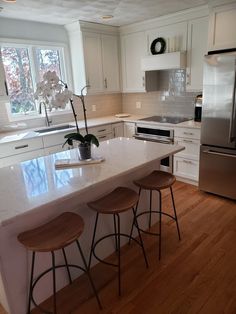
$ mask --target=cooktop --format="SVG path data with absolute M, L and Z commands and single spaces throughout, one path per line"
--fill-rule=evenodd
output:
M 192 119 L 181 117 L 164 116 L 153 116 L 145 118 L 139 120 L 142 121 L 148 121 L 162 123 L 167 123 L 176 124 L 187 121 L 191 120 Z

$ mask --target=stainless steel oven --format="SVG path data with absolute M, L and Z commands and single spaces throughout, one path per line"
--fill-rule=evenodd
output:
M 157 142 L 172 145 L 174 142 L 174 130 L 169 127 L 163 127 L 141 123 L 136 123 L 135 129 L 135 133 L 134 137 L 139 140 L 143 140 Z M 173 172 L 173 156 L 169 156 L 169 157 L 162 159 L 160 163 L 160 169 L 171 173 Z

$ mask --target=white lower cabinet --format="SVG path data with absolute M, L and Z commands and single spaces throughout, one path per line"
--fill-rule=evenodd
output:
M 135 132 L 135 123 L 129 122 L 124 122 L 124 137 L 132 138 L 134 136 Z
M 118 122 L 120 123 L 116 123 L 112 124 L 112 126 L 113 134 L 114 138 L 119 137 L 123 137 L 124 135 L 124 123 L 122 122 Z
M 174 174 L 177 176 L 195 181 L 198 181 L 199 171 L 199 161 L 189 159 L 185 158 L 178 157 L 174 157 Z
M 174 174 L 180 178 L 186 179 L 197 182 L 199 174 L 199 165 L 200 143 L 200 129 L 182 128 L 175 128 L 175 143 L 185 147 L 185 150 L 178 153 L 174 156 Z
M 16 164 L 17 163 L 29 160 L 40 157 L 45 155 L 44 149 L 40 149 L 38 150 L 37 150 L 29 152 L 18 154 L 3 158 L 0 158 L 0 168 Z

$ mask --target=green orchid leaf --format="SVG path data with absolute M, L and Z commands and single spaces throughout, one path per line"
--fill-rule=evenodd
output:
M 86 142 L 85 141 L 84 136 L 83 136 L 79 133 L 71 133 L 69 134 L 68 134 L 64 136 L 66 139 L 78 141 L 82 143 Z
M 85 142 L 86 142 L 96 145 L 97 147 L 99 146 L 99 142 L 97 138 L 92 134 L 87 134 L 87 136 L 86 134 L 84 138 Z

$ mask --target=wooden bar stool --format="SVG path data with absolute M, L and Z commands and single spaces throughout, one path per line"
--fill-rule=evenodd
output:
M 119 268 L 118 269 L 118 287 L 119 297 L 121 294 L 121 267 L 120 244 L 120 236 L 129 238 L 131 236 L 120 232 L 120 213 L 125 212 L 132 209 L 134 216 L 135 226 L 138 226 L 138 223 L 135 219 L 135 206 L 137 203 L 139 198 L 138 194 L 134 191 L 128 188 L 124 187 L 118 187 L 110 193 L 95 201 L 88 203 L 88 206 L 96 212 L 95 226 L 94 229 L 91 247 L 89 263 L 89 268 L 91 264 L 92 255 L 99 261 L 105 264 Z M 116 250 L 118 255 L 118 263 L 116 264 L 107 262 L 103 260 L 98 257 L 95 251 L 96 246 L 102 241 L 110 237 L 115 237 Z M 99 214 L 113 215 L 114 233 L 112 233 L 102 237 L 95 242 Z M 148 268 L 148 263 L 142 239 L 141 234 L 138 227 L 138 230 L 139 241 L 132 237 L 132 238 L 137 244 L 141 246 L 146 265 Z
M 174 175 L 170 173 L 158 170 L 159 171 L 154 171 L 150 174 L 138 180 L 133 183 L 139 187 L 139 197 L 142 190 L 150 190 L 150 207 L 148 211 L 143 211 L 137 214 L 138 208 L 138 202 L 135 210 L 136 219 L 136 223 L 134 219 L 130 235 L 132 237 L 134 227 L 140 216 L 145 215 L 149 215 L 149 229 L 151 226 L 151 219 L 153 213 L 159 214 L 159 231 L 158 233 L 145 230 L 141 229 L 137 224 L 136 226 L 141 232 L 155 236 L 159 236 L 159 260 L 161 257 L 161 249 L 162 227 L 162 215 L 167 216 L 174 220 L 175 220 L 178 234 L 179 240 L 181 240 L 179 227 L 174 198 L 173 194 L 172 185 L 175 183 L 176 179 Z M 174 216 L 171 215 L 162 211 L 162 197 L 161 190 L 165 189 L 170 188 L 171 195 L 174 212 Z M 160 205 L 159 206 L 159 210 L 152 210 L 152 191 L 157 191 L 159 194 Z
M 69 212 L 65 212 L 49 222 L 34 229 L 22 233 L 18 235 L 18 239 L 28 250 L 32 251 L 32 258 L 30 283 L 27 314 L 30 314 L 31 302 L 44 313 L 57 313 L 56 298 L 56 269 L 64 267 L 66 268 L 70 284 L 72 283 L 70 271 L 70 267 L 78 268 L 86 273 L 88 277 L 100 308 L 101 308 L 101 304 L 91 277 L 89 271 L 85 258 L 78 240 L 84 229 L 84 221 L 79 215 Z M 37 304 L 36 303 L 33 294 L 33 290 L 40 279 L 52 270 L 53 282 L 53 312 L 48 312 Z M 50 252 L 52 259 L 52 267 L 46 270 L 34 280 L 34 269 L 36 252 Z M 65 249 L 66 247 L 74 242 L 76 242 L 78 248 L 83 262 L 83 267 L 76 265 L 68 264 Z M 55 251 L 62 250 L 65 264 L 61 265 L 55 265 Z

